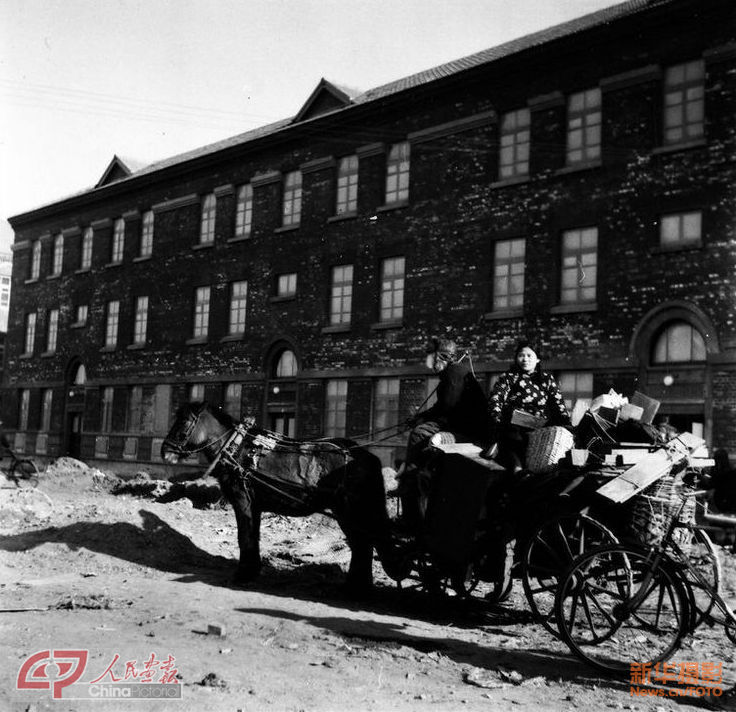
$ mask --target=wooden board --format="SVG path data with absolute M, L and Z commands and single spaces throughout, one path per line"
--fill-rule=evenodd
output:
M 703 440 L 689 433 L 682 433 L 661 448 L 649 454 L 618 477 L 602 486 L 597 490 L 598 494 L 615 503 L 621 503 L 627 501 L 666 474 L 674 464 L 685 458 L 693 451 L 702 446 Z

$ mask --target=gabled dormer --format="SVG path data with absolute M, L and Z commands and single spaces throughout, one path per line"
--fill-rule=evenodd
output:
M 95 186 L 95 188 L 110 184 L 128 177 L 141 168 L 143 165 L 128 159 L 124 160 L 115 154 L 101 177 Z
M 352 102 L 352 98 L 359 93 L 355 91 L 342 87 L 322 78 L 293 120 L 296 123 L 349 106 Z

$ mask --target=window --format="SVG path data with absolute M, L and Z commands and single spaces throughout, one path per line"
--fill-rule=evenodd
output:
M 195 292 L 194 315 L 193 334 L 194 338 L 206 338 L 208 334 L 210 299 L 210 286 L 196 288 Z
M 568 165 L 599 160 L 601 155 L 601 93 L 600 88 L 595 88 L 570 95 L 568 99 L 567 157 Z
M 527 175 L 529 171 L 530 133 L 530 111 L 528 107 L 503 114 L 500 127 L 499 178 L 504 179 Z
M 25 321 L 25 335 L 24 354 L 31 355 L 34 351 L 37 315 L 35 312 L 26 314 Z
M 126 417 L 126 430 L 129 432 L 140 432 L 142 428 L 143 394 L 143 389 L 141 385 L 131 386 L 128 392 L 128 405 Z
M 327 437 L 345 437 L 346 429 L 347 391 L 348 382 L 345 380 L 330 380 L 327 382 L 326 397 L 324 435 Z
M 88 305 L 77 305 L 76 310 L 76 315 L 75 326 L 83 326 L 87 324 L 88 309 Z
M 292 378 L 297 375 L 298 367 L 296 357 L 293 351 L 286 349 L 279 356 L 274 373 L 274 377 L 279 378 Z
M 223 408 L 225 412 L 237 421 L 241 421 L 241 405 L 242 385 L 238 383 L 229 383 L 225 389 L 224 406 Z
M 699 210 L 690 212 L 678 213 L 662 216 L 660 223 L 660 245 L 664 248 L 672 248 L 694 246 L 700 245 L 702 238 L 702 214 Z
M 357 212 L 358 171 L 358 155 L 352 155 L 341 158 L 338 165 L 336 201 L 336 214 L 340 215 Z
M 136 345 L 142 345 L 146 343 L 149 299 L 148 296 L 140 296 L 136 298 L 135 313 L 134 330 L 133 343 Z
M 237 194 L 236 214 L 235 237 L 245 238 L 251 235 L 253 214 L 253 190 L 251 184 L 246 184 L 239 187 Z
M 141 225 L 141 231 L 139 249 L 139 257 L 143 258 L 151 256 L 153 247 L 154 229 L 154 214 L 152 210 L 148 210 L 143 213 Z
M 229 319 L 229 335 L 243 334 L 245 331 L 246 321 L 247 301 L 248 281 L 236 281 L 231 284 L 230 316 Z
M 111 264 L 117 264 L 123 262 L 124 248 L 125 224 L 124 219 L 120 218 L 115 221 L 114 225 L 112 246 L 111 253 Z
M 700 139 L 704 134 L 704 90 L 705 68 L 702 59 L 666 68 L 664 80 L 664 144 L 669 145 Z
M 387 160 L 386 185 L 385 202 L 387 205 L 407 201 L 409 196 L 410 158 L 410 146 L 408 141 L 391 145 Z
M 374 433 L 378 433 L 398 424 L 399 420 L 399 400 L 400 380 L 397 378 L 381 378 L 376 381 L 374 396 L 374 402 L 373 425 Z
M 213 244 L 215 237 L 216 201 L 216 196 L 213 194 L 209 194 L 204 197 L 201 212 L 201 218 L 199 244 L 204 245 Z
M 593 396 L 593 374 L 589 372 L 564 372 L 559 375 L 559 387 L 564 399 L 568 410 L 571 414 L 573 418 L 573 425 L 577 425 L 580 419 L 591 403 Z
M 564 231 L 562 245 L 561 304 L 569 304 L 589 302 L 594 302 L 596 298 L 597 270 L 597 227 Z
M 53 397 L 53 389 L 44 389 L 42 397 L 41 423 L 40 427 L 40 431 L 45 432 L 49 432 L 51 428 L 52 405 Z
M 297 273 L 286 273 L 277 276 L 276 293 L 276 297 L 291 297 L 296 294 L 297 278 Z
M 114 389 L 109 386 L 102 389 L 101 400 L 100 432 L 111 432 L 112 428 L 113 401 Z
M 39 279 L 40 275 L 41 255 L 42 245 L 40 239 L 33 242 L 31 265 L 30 279 L 34 280 Z
M 56 276 L 61 274 L 63 269 L 63 261 L 64 239 L 62 234 L 59 234 L 54 238 L 52 260 L 52 275 Z
M 105 348 L 115 348 L 117 344 L 119 319 L 120 302 L 116 300 L 107 302 L 107 314 L 105 336 Z
M 20 393 L 20 399 L 18 429 L 22 431 L 27 431 L 29 423 L 30 401 L 30 389 L 23 389 Z
M 350 265 L 332 267 L 332 275 L 330 303 L 330 325 L 349 325 L 351 320 L 353 281 L 353 266 Z
M 493 296 L 493 310 L 503 310 L 519 308 L 523 306 L 524 296 L 525 246 L 525 239 L 502 240 L 495 243 L 494 277 Z
M 55 353 L 57 346 L 58 329 L 59 315 L 59 309 L 53 309 L 48 312 L 47 330 L 46 349 L 46 353 Z
M 204 384 L 191 384 L 189 388 L 189 402 L 203 402 L 205 399 L 205 388 Z
M 84 232 L 82 239 L 82 247 L 81 254 L 80 269 L 88 269 L 91 267 L 93 246 L 93 229 L 89 226 Z
M 682 321 L 675 321 L 666 324 L 656 339 L 652 353 L 652 363 L 657 364 L 663 364 L 677 362 L 701 362 L 706 360 L 706 348 L 702 334 L 689 323 Z
M 401 320 L 403 316 L 405 271 L 405 257 L 395 257 L 383 260 L 381 272 L 380 322 Z
M 287 227 L 300 224 L 302 196 L 302 175 L 300 171 L 294 171 L 286 174 L 284 179 L 283 196 L 283 216 L 282 225 Z

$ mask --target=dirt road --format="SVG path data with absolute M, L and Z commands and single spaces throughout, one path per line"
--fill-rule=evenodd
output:
M 0 648 L 5 662 L 0 673 L 0 710 L 109 710 L 184 711 L 471 710 L 650 710 L 703 707 L 702 700 L 632 697 L 628 684 L 602 678 L 569 655 L 565 647 L 532 621 L 519 586 L 503 608 L 489 609 L 482 601 L 438 600 L 413 590 L 398 591 L 375 564 L 377 584 L 371 599 L 358 602 L 342 597 L 339 587 L 349 553 L 335 525 L 328 518 L 290 519 L 270 515 L 264 522 L 263 541 L 266 563 L 258 583 L 247 591 L 229 586 L 237 551 L 233 514 L 222 507 L 195 508 L 187 497 L 166 503 L 153 499 L 167 487 L 149 483 L 150 495 L 112 493 L 121 483 L 115 477 L 65 459 L 47 470 L 37 491 L 0 490 Z M 674 659 L 721 665 L 726 683 L 733 685 L 736 674 L 736 652 L 721 630 L 701 629 Z M 105 699 L 113 679 L 126 680 L 169 679 L 181 699 Z M 48 650 L 54 661 L 36 679 L 42 689 L 16 689 L 19 669 L 31 654 Z M 53 684 L 70 673 L 63 665 L 74 650 L 89 651 L 79 682 L 60 689 L 61 699 L 52 699 Z M 736 600 L 736 561 L 726 554 L 726 592 Z M 67 699 L 85 694 L 93 699 Z

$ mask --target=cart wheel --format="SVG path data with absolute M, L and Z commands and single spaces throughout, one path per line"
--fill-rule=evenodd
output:
M 665 559 L 653 571 L 649 552 L 632 546 L 608 545 L 588 551 L 578 558 L 560 579 L 555 604 L 556 620 L 562 639 L 579 658 L 603 672 L 629 676 L 632 664 L 653 664 L 667 660 L 677 649 L 688 632 L 690 615 L 686 584 L 669 561 Z
M 39 471 L 33 460 L 29 459 L 19 459 L 14 461 L 9 471 L 9 475 L 15 482 L 18 487 L 22 488 L 37 487 L 39 480 L 38 476 Z
M 527 600 L 534 618 L 555 636 L 559 638 L 559 632 L 555 620 L 554 605 L 558 580 L 575 558 L 584 552 L 604 544 L 614 544 L 619 541 L 608 528 L 588 515 L 580 513 L 572 513 L 549 520 L 541 526 L 529 540 L 524 548 L 521 558 L 522 571 L 521 576 Z
M 720 592 L 722 575 L 721 564 L 718 554 L 710 538 L 706 532 L 700 529 L 695 528 L 688 531 L 692 534 L 687 543 L 680 546 L 671 545 L 666 552 L 674 558 L 687 561 L 688 566 L 682 570 L 693 593 L 691 603 L 691 630 L 697 628 L 704 620 L 713 608 L 716 598 Z
M 730 641 L 736 645 L 736 620 L 731 621 L 727 621 L 725 628 L 727 636 Z

